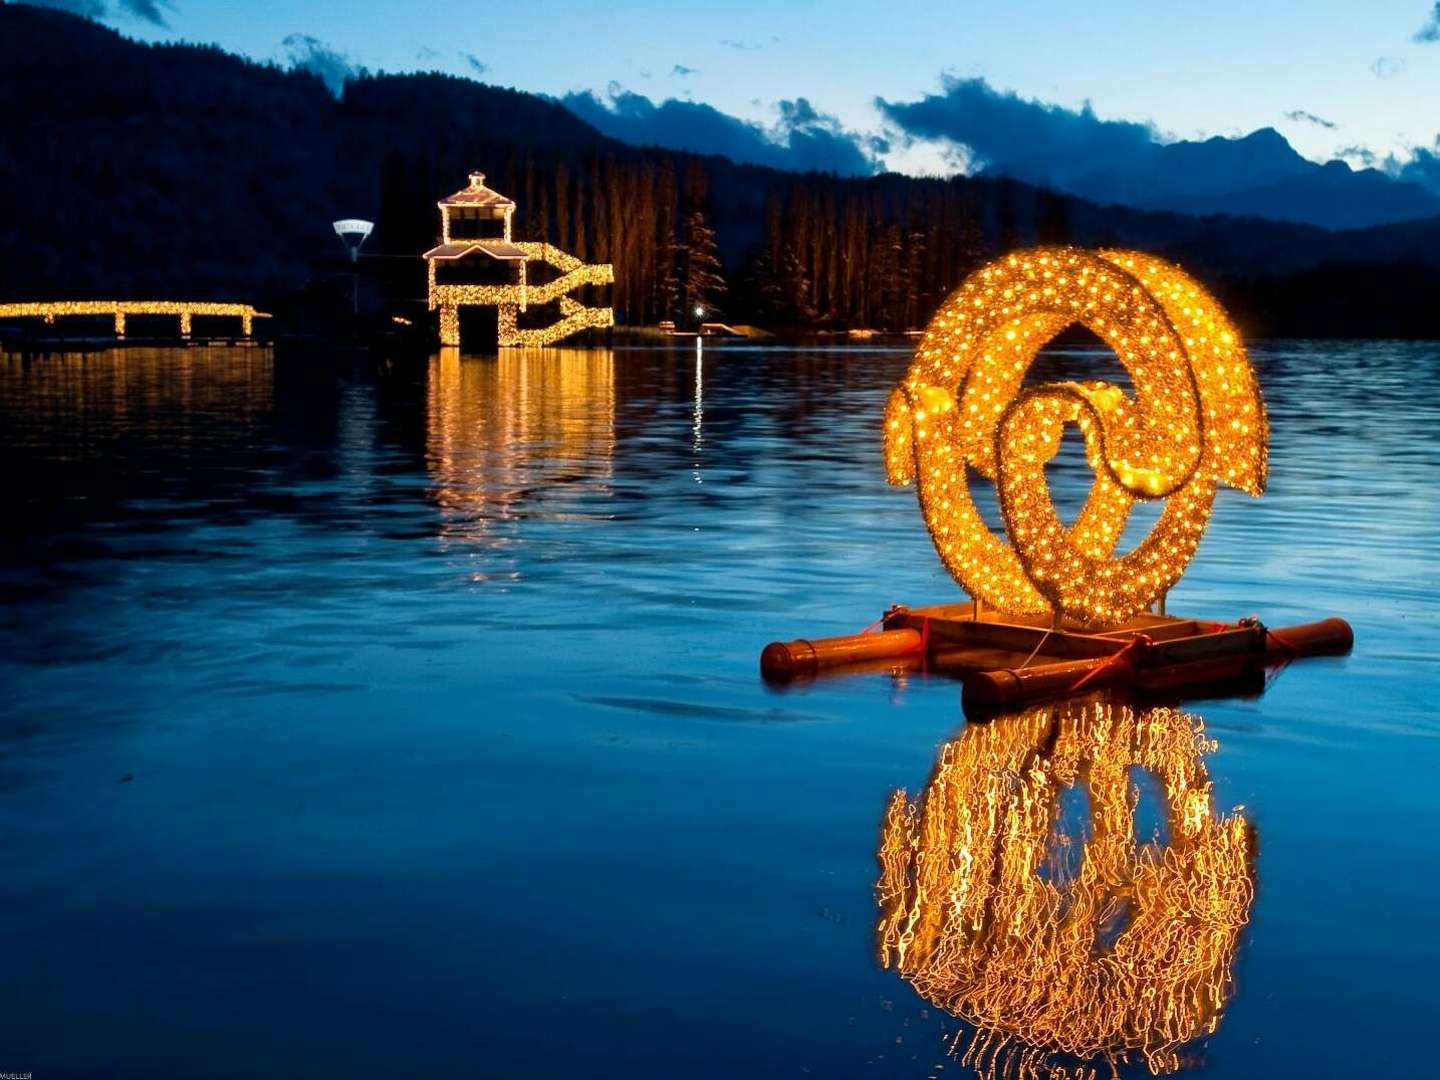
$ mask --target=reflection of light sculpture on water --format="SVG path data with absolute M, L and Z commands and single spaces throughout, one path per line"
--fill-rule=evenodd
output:
M 458 350 L 447 349 L 431 362 L 428 384 L 427 459 L 435 498 L 447 513 L 441 534 L 453 538 L 480 538 L 496 520 L 510 517 L 523 499 L 559 498 L 562 491 L 578 494 L 610 486 L 615 444 L 615 361 L 611 351 L 552 348 L 504 350 L 497 358 L 461 357 Z
M 1230 966 L 1253 900 L 1253 835 L 1240 813 L 1217 817 L 1201 755 L 1213 749 L 1196 719 L 1168 708 L 1139 711 L 1118 704 L 1054 705 L 973 727 L 944 747 L 935 773 L 919 801 L 897 791 L 887 810 L 881 837 L 878 940 L 882 964 L 896 968 L 925 998 L 975 1026 L 963 1059 L 985 1076 L 1093 1076 L 1093 1065 L 1062 1065 L 1062 1056 L 1114 1064 L 1138 1055 L 1156 1075 L 1179 1068 L 1178 1047 L 1216 1029 L 1231 989 Z M 1138 842 L 1134 832 L 1138 793 L 1130 775 L 1134 766 L 1158 777 L 1167 821 L 1168 842 Z M 1089 837 L 1069 835 L 1061 814 L 1062 793 L 1073 783 L 1088 796 Z
M 1056 612 L 1085 625 L 1120 623 L 1160 598 L 1182 575 L 1205 530 L 1218 483 L 1259 495 L 1265 487 L 1267 423 L 1258 385 L 1237 332 L 1214 297 L 1177 267 L 1139 252 L 1040 248 L 1008 255 L 978 270 L 944 303 L 925 332 L 910 369 L 887 407 L 885 451 L 891 483 L 915 483 L 927 525 L 946 568 L 971 595 L 1008 614 Z M 1072 323 L 1087 327 L 1112 348 L 1133 382 L 1134 398 L 1112 383 L 1067 382 L 1024 388 L 1026 373 L 1042 347 Z M 1096 479 L 1074 525 L 1063 524 L 1051 501 L 1044 472 L 1069 422 L 1078 425 Z M 996 483 L 1009 544 L 992 533 L 973 502 L 966 479 L 967 467 Z M 1148 536 L 1131 553 L 1113 557 L 1135 501 L 1166 499 L 1165 509 Z

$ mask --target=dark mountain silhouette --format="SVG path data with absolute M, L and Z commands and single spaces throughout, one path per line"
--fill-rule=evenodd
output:
M 1334 161 L 1321 165 L 1301 157 L 1279 133 L 1267 127 L 1238 140 L 1216 137 L 1200 142 L 1180 142 L 1156 147 L 1152 165 L 1129 175 L 1099 172 L 1073 180 L 1065 189 L 1096 201 L 1198 214 L 1220 214 L 1313 224 L 1328 228 L 1362 228 L 1440 215 L 1440 198 L 1417 183 L 1396 180 L 1374 169 L 1353 170 L 1346 162 Z
M 424 274 L 419 255 L 436 239 L 436 199 L 462 185 L 475 167 L 518 203 L 517 231 L 617 267 L 612 297 L 622 324 L 682 317 L 681 300 L 697 297 L 724 318 L 776 326 L 903 329 L 923 324 L 943 297 L 979 262 L 1013 246 L 1045 241 L 1134 246 L 1175 258 L 1216 288 L 1249 333 L 1440 336 L 1440 217 L 1391 227 L 1335 232 L 1289 223 L 1138 210 L 1062 195 L 1004 178 L 841 177 L 739 164 L 721 157 L 628 146 L 601 134 L 555 101 L 439 75 L 361 76 L 348 81 L 338 99 L 315 74 L 253 63 L 211 47 L 140 44 L 92 22 L 58 11 L 11 4 L 0 12 L 0 298 L 234 298 L 258 301 L 284 316 L 333 286 L 342 253 L 330 221 L 355 215 L 378 222 L 364 259 L 371 304 L 423 318 Z M 1283 156 L 1262 145 L 1255 152 L 1276 164 L 1275 183 L 1286 184 Z M 1199 168 L 1190 198 L 1209 198 Z

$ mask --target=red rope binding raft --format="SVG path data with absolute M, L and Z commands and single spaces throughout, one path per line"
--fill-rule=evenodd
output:
M 879 619 L 860 630 L 856 636 L 862 636 L 870 634 L 882 627 L 889 616 L 890 612 L 886 612 Z
M 905 610 L 897 604 L 879 618 L 861 630 L 855 636 L 864 636 L 875 632 L 883 627 L 887 619 L 892 615 Z M 928 657 L 928 647 L 930 631 L 930 616 L 925 614 L 922 618 L 921 637 L 918 647 L 914 650 Z
M 1303 651 L 1301 647 L 1283 637 L 1271 629 L 1262 625 L 1262 627 L 1267 637 L 1271 639 L 1294 656 L 1302 655 Z M 1287 659 L 1285 663 L 1290 662 Z
M 1137 634 L 1122 649 L 1108 657 L 1085 673 L 1070 688 L 1070 693 L 1077 692 L 1101 673 L 1114 666 L 1132 666 L 1131 654 L 1143 647 L 1153 645 L 1153 639 L 1145 634 Z
M 1303 651 L 1299 646 L 1283 637 L 1255 619 L 1255 623 L 1263 632 L 1266 637 L 1274 642 L 1286 651 L 1288 655 L 1284 656 L 1265 677 L 1264 684 L 1267 689 L 1286 669 L 1297 658 L 1302 655 Z

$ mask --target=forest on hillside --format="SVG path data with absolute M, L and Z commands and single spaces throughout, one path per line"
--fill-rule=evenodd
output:
M 533 154 L 508 159 L 486 183 L 517 199 L 516 238 L 549 241 L 585 260 L 613 262 L 617 273 L 611 299 L 623 323 L 649 324 L 664 319 L 691 320 L 695 309 L 763 325 L 905 329 L 923 324 L 945 294 L 988 255 L 1021 241 L 1014 185 L 992 185 L 993 205 L 980 198 L 986 187 L 944 182 L 904 182 L 898 201 L 887 185 L 810 175 L 770 184 L 740 206 L 727 206 L 717 228 L 719 198 L 706 159 L 652 153 L 621 156 L 608 153 L 593 156 L 577 169 L 564 160 L 540 163 Z M 431 175 L 392 155 L 383 165 L 380 231 L 388 250 L 414 252 L 431 243 L 436 225 Z M 1029 239 L 1059 243 L 1069 241 L 1064 202 L 1051 196 Z M 722 251 L 721 231 L 732 243 Z
M 780 328 L 905 329 L 920 326 L 971 268 L 1002 250 L 1036 242 L 1129 245 L 1175 258 L 1212 285 L 1249 333 L 1309 336 L 1440 336 L 1440 219 L 1342 233 L 1277 222 L 1146 212 L 1087 202 L 1000 178 L 843 178 L 737 165 L 727 159 L 630 146 L 606 138 L 553 100 L 444 75 L 364 75 L 349 82 L 338 100 L 314 74 L 258 64 L 210 47 L 140 44 L 95 23 L 56 11 L 6 3 L 0 10 L 0 232 L 0 298 L 185 296 L 258 300 L 281 314 L 305 297 L 323 296 L 342 267 L 331 220 L 355 216 L 377 221 L 364 264 L 375 279 L 371 302 L 404 307 L 424 297 L 422 252 L 437 240 L 436 200 L 463 185 L 471 169 L 516 201 L 519 237 L 548 240 L 588 260 L 614 263 L 613 305 L 622 324 L 686 319 L 698 304 L 710 317 Z

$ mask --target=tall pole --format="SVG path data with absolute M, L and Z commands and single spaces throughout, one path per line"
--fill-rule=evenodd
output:
M 332 222 L 332 226 L 336 234 L 346 246 L 352 264 L 351 279 L 352 305 L 352 323 L 358 316 L 358 259 L 359 249 L 373 229 L 373 222 L 360 219 L 343 219 Z

